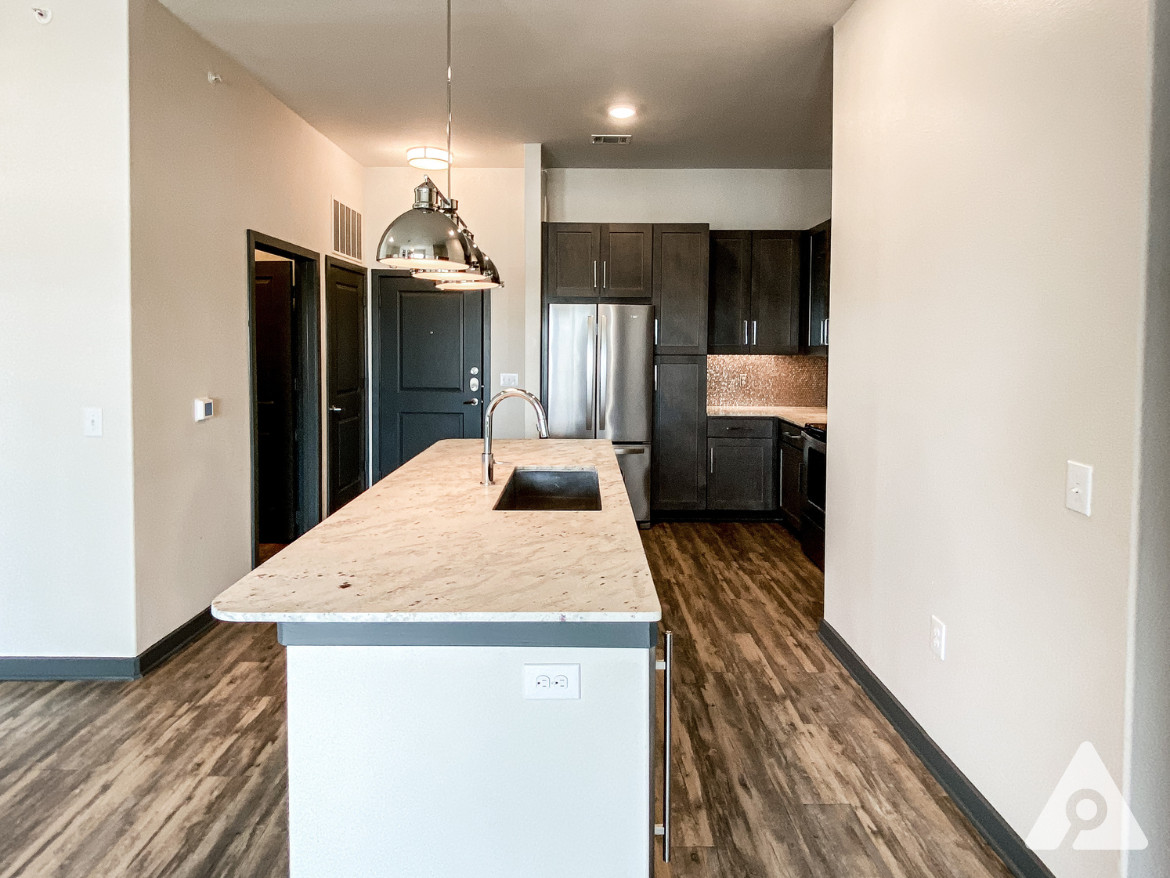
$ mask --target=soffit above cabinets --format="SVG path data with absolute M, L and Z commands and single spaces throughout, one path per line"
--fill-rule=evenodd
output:
M 550 167 L 664 167 L 825 168 L 830 163 L 831 127 L 832 26 L 853 0 L 671 0 L 592 0 L 586 3 L 563 0 L 453 0 L 453 58 L 456 164 L 471 167 L 520 167 L 523 142 L 543 142 Z M 297 113 L 366 166 L 404 166 L 407 147 L 445 141 L 444 3 L 433 0 L 263 0 L 161 0 L 179 18 L 235 59 Z M 633 142 L 617 151 L 590 144 L 590 134 L 633 133 Z M 617 101 L 636 105 L 637 117 L 627 121 L 610 120 L 606 109 Z

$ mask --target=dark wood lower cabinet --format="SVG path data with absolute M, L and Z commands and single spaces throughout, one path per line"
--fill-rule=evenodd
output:
M 708 474 L 707 508 L 713 510 L 736 511 L 771 511 L 776 509 L 775 444 L 772 438 L 709 438 L 707 443 L 708 455 Z
M 651 506 L 655 511 L 698 511 L 706 508 L 706 452 L 707 442 L 706 387 L 707 378 L 706 357 L 700 356 L 659 357 L 655 363 L 655 418 L 652 457 L 652 477 Z

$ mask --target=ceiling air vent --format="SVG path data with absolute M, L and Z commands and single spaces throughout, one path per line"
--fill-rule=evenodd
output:
M 333 199 L 333 246 L 334 252 L 358 261 L 362 259 L 361 225 L 362 219 L 361 214 L 340 202 Z
M 629 144 L 632 139 L 632 135 L 628 134 L 595 134 L 590 136 L 592 144 Z

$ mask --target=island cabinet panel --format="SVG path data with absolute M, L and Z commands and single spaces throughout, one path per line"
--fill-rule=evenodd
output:
M 702 355 L 706 353 L 707 337 L 710 234 L 707 224 L 659 224 L 654 226 L 653 257 L 653 300 L 656 318 L 656 354 L 661 355 Z
M 652 850 L 653 652 L 643 648 L 576 648 L 488 646 L 288 646 L 289 820 L 291 878 L 323 878 L 336 875 L 417 878 L 421 876 L 508 876 L 512 878 L 647 878 Z M 580 699 L 528 700 L 522 696 L 525 664 L 574 664 L 580 667 Z
M 705 357 L 660 357 L 655 362 L 655 416 L 652 461 L 652 508 L 661 511 L 693 511 L 706 509 L 706 390 L 707 374 Z

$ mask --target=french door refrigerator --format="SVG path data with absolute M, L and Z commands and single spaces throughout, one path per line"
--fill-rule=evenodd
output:
M 651 305 L 577 304 L 551 304 L 548 309 L 546 406 L 550 435 L 557 438 L 599 438 L 613 441 L 636 520 L 649 522 L 650 465 L 653 397 L 654 313 Z

